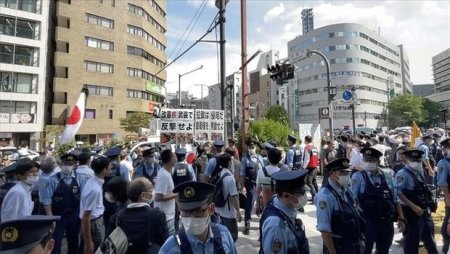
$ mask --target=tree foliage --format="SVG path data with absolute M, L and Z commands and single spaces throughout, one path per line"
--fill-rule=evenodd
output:
M 436 121 L 435 116 L 439 114 L 440 105 L 425 98 L 411 95 L 401 95 L 391 100 L 388 105 L 389 113 L 389 119 L 390 127 L 393 128 L 401 126 L 410 126 L 414 120 L 419 126 L 425 127 L 429 127 L 432 123 Z
M 125 118 L 118 119 L 120 120 L 120 126 L 124 131 L 133 133 L 137 133 L 139 132 L 139 128 L 148 128 L 149 122 L 152 116 L 150 114 L 143 112 L 135 112 L 130 114 Z
M 270 106 L 267 111 L 265 117 L 267 119 L 273 120 L 282 124 L 282 125 L 289 126 L 290 126 L 289 117 L 287 113 L 285 108 L 279 105 L 272 105 L 274 106 Z
M 291 129 L 287 126 L 283 124 L 279 121 L 277 121 L 270 119 L 262 119 L 250 122 L 249 130 L 249 134 L 248 134 L 250 138 L 254 139 L 258 138 L 261 143 L 271 140 L 283 145 L 285 145 L 288 135 L 291 134 Z

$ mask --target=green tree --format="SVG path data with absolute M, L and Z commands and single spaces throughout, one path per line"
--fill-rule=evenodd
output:
M 254 121 L 250 122 L 249 130 L 248 134 L 250 138 L 254 139 L 258 138 L 261 143 L 271 140 L 283 145 L 286 145 L 287 136 L 291 133 L 291 129 L 287 126 L 283 124 L 279 121 L 277 121 L 270 119 L 261 119 Z
M 391 100 L 388 105 L 389 112 L 388 114 L 390 127 L 393 128 L 403 126 L 408 126 L 412 124 L 412 120 L 419 124 L 425 120 L 424 116 L 423 99 L 424 98 L 411 95 L 401 95 Z
M 135 112 L 130 114 L 125 118 L 118 119 L 120 120 L 120 126 L 124 131 L 132 133 L 137 133 L 139 132 L 139 128 L 148 128 L 149 122 L 152 116 L 148 113 L 142 112 Z
M 267 119 L 273 120 L 282 124 L 282 125 L 289 126 L 290 126 L 289 118 L 285 108 L 281 106 L 277 105 L 272 105 L 274 106 L 270 106 L 267 111 L 265 117 Z
M 441 109 L 441 105 L 438 103 L 430 100 L 426 98 L 423 99 L 424 116 L 425 120 L 424 121 L 421 125 L 426 128 L 431 127 L 438 123 L 440 120 L 439 116 L 440 116 L 439 110 Z

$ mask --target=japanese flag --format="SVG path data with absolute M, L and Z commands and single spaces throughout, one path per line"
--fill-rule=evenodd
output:
M 88 91 L 86 88 L 83 88 L 77 101 L 76 104 L 73 109 L 65 127 L 65 129 L 61 137 L 60 143 L 65 144 L 71 142 L 74 138 L 80 127 L 84 118 L 86 101 L 87 101 Z

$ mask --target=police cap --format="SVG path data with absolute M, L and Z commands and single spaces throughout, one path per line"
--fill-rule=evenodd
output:
M 294 142 L 294 143 L 297 142 L 297 138 L 296 137 L 292 135 L 288 135 L 288 140 Z
M 187 152 L 185 148 L 177 148 L 175 151 L 176 155 L 179 155 L 184 156 L 188 153 Z
M 450 138 L 448 138 L 440 142 L 440 145 L 445 148 L 450 148 Z
M 203 182 L 195 181 L 187 181 L 178 185 L 173 189 L 173 193 L 178 193 L 178 197 L 179 205 L 180 209 L 185 210 L 192 210 L 196 209 L 200 207 L 208 201 L 211 197 L 213 193 L 215 186 L 211 184 Z
M 246 142 L 246 146 L 255 146 L 257 142 L 253 141 L 255 140 L 247 139 Z
M 263 145 L 264 149 L 269 150 L 274 149 L 274 147 L 271 143 L 267 142 L 266 141 Z
M 31 159 L 27 157 L 26 157 L 19 159 L 16 163 L 15 162 L 16 166 L 14 170 L 9 172 L 14 172 L 20 174 L 22 174 L 30 170 L 34 167 L 38 167 L 38 164 Z
M 0 224 L 0 253 L 5 254 L 20 254 L 27 253 L 41 242 L 46 237 L 52 234 L 54 230 L 54 223 L 61 218 L 58 216 L 49 216 L 35 215 L 22 218 L 22 219 L 4 222 Z
M 291 193 L 308 191 L 310 190 L 306 185 L 306 178 L 308 174 L 308 170 L 300 170 L 286 171 L 278 171 L 272 174 L 271 177 L 275 182 L 275 189 L 277 193 L 286 192 Z
M 370 148 L 365 147 L 367 148 L 362 148 L 360 152 L 363 156 L 363 157 L 372 158 L 380 158 L 383 154 L 378 150 L 374 148 L 368 147 Z
M 147 147 L 143 149 L 142 153 L 143 157 L 151 157 L 155 156 L 155 148 L 154 148 Z
M 433 138 L 433 134 L 435 133 L 432 132 L 431 132 L 424 134 L 422 137 L 422 139 L 432 139 Z
M 63 163 L 69 163 L 76 164 L 78 160 L 78 156 L 74 153 L 70 152 L 72 153 L 67 153 L 62 155 L 60 158 Z
M 11 173 L 15 171 L 16 167 L 16 163 L 13 163 L 3 168 L 1 171 L 5 173 Z
M 329 171 L 336 171 L 351 172 L 351 170 L 349 168 L 349 160 L 346 158 L 340 158 L 332 161 L 325 166 L 323 167 Z
M 216 147 L 220 148 L 224 146 L 225 146 L 225 142 L 222 140 L 214 140 L 213 145 Z
M 418 161 L 416 160 L 421 160 L 422 156 L 424 153 L 423 151 L 419 150 L 406 150 L 408 151 L 404 151 L 403 154 L 409 160 Z
M 111 157 L 115 157 L 119 155 L 120 155 L 120 154 L 122 150 L 119 146 L 115 146 L 110 148 L 104 153 L 104 156 L 111 158 Z

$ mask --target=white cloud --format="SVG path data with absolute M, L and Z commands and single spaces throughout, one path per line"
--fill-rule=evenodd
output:
M 291 23 L 289 23 L 284 26 L 284 31 L 286 31 L 287 32 L 292 30 L 293 26 L 293 24 Z
M 264 30 L 263 29 L 262 27 L 258 27 L 254 30 L 258 33 L 260 33 Z
M 268 11 L 264 16 L 264 22 L 267 23 L 275 19 L 280 15 L 285 12 L 285 10 L 284 3 L 281 3 L 277 6 L 276 6 Z

